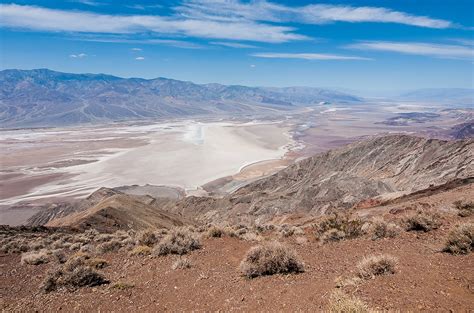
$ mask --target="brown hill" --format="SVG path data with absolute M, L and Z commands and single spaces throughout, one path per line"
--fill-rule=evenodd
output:
M 403 135 L 390 135 L 357 142 L 341 148 L 329 151 L 301 161 L 271 176 L 252 183 L 221 199 L 188 197 L 174 204 L 168 205 L 166 209 L 171 211 L 205 220 L 220 220 L 233 219 L 243 221 L 264 221 L 283 214 L 304 212 L 319 215 L 333 208 L 349 208 L 363 200 L 379 197 L 395 197 L 446 183 L 452 180 L 466 178 L 474 176 L 474 139 L 447 141 Z
M 120 229 L 133 229 L 164 228 L 169 229 L 175 226 L 182 226 L 190 222 L 175 214 L 163 211 L 154 206 L 155 199 L 148 197 L 139 197 L 118 193 L 103 199 L 91 207 L 68 215 L 63 217 L 54 219 L 45 224 L 46 226 L 57 227 L 67 226 L 82 229 L 94 228 L 102 232 L 108 232 Z

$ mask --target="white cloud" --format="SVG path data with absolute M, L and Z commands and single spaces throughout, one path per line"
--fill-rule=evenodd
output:
M 87 54 L 83 53 L 78 53 L 80 54 L 72 54 L 68 56 L 71 58 L 82 58 L 87 57 Z
M 142 49 L 140 48 L 133 48 L 130 50 L 135 51 L 142 51 Z
M 250 65 L 251 68 L 255 68 L 257 66 L 253 64 Z
M 140 56 L 141 57 L 136 57 L 135 60 L 140 60 L 138 61 L 145 60 L 145 58 Z
M 257 48 L 256 46 L 247 44 L 240 43 L 234 42 L 210 42 L 210 44 L 224 46 L 224 47 L 239 48 Z
M 430 56 L 441 58 L 449 58 L 474 60 L 474 51 L 472 47 L 456 45 L 437 44 L 417 42 L 400 42 L 378 41 L 368 41 L 347 46 L 348 48 L 352 48 L 366 50 L 386 51 L 417 55 Z
M 294 33 L 293 27 L 280 26 L 247 21 L 223 22 L 212 20 L 185 18 L 181 16 L 175 17 L 167 17 L 155 15 L 110 15 L 76 11 L 70 11 L 25 5 L 7 4 L 1 4 L 0 9 L 2 13 L 1 26 L 5 27 L 20 28 L 44 31 L 52 31 L 121 34 L 130 34 L 142 32 L 151 32 L 161 34 L 219 39 L 243 40 L 275 43 L 296 40 L 307 39 L 307 37 Z
M 354 56 L 337 55 L 331 54 L 304 53 L 256 53 L 251 55 L 255 57 L 266 58 L 292 59 L 316 60 L 370 60 L 372 59 L 362 57 Z
M 188 0 L 175 9 L 183 15 L 191 18 L 208 19 L 219 21 L 238 21 L 243 20 L 277 22 L 291 22 L 307 24 L 321 24 L 335 22 L 367 22 L 396 23 L 422 27 L 435 28 L 448 28 L 454 26 L 452 22 L 445 20 L 432 18 L 424 16 L 419 16 L 380 7 L 358 7 L 343 5 L 336 5 L 314 4 L 298 7 L 291 7 L 277 4 L 265 1 L 257 1 L 243 2 L 236 0 Z

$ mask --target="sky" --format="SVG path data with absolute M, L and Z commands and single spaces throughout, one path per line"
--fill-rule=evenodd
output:
M 25 69 L 44 68 L 71 73 L 103 73 L 126 77 L 156 78 L 164 77 L 201 83 L 217 83 L 256 86 L 301 86 L 324 87 L 371 91 L 408 90 L 422 88 L 474 88 L 474 0 L 369 0 L 301 1 L 177 0 L 165 1 L 63 0 L 59 1 L 3 0 L 0 5 L 0 69 Z

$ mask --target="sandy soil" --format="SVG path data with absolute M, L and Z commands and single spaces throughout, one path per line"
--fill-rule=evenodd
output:
M 38 289 L 45 274 L 52 266 L 48 264 L 35 266 L 18 266 L 20 257 L 16 255 L 1 256 L 2 266 L 0 285 L 1 307 L 7 311 L 20 311 L 26 309 L 32 311 L 99 311 L 103 312 L 158 311 L 191 311 L 195 312 L 224 311 L 248 312 L 257 311 L 311 312 L 324 310 L 327 306 L 329 294 L 336 289 L 336 279 L 353 277 L 356 272 L 355 264 L 367 255 L 387 253 L 399 259 L 396 273 L 360 283 L 357 287 L 344 287 L 344 291 L 362 299 L 375 309 L 397 311 L 444 311 L 465 312 L 474 309 L 473 287 L 474 275 L 474 254 L 463 256 L 454 256 L 439 252 L 450 223 L 431 233 L 404 233 L 397 238 L 374 241 L 367 239 L 357 239 L 319 246 L 308 233 L 309 243 L 302 245 L 296 245 L 292 239 L 287 239 L 287 244 L 293 246 L 306 264 L 306 272 L 295 275 L 277 275 L 257 278 L 249 280 L 241 276 L 238 267 L 246 252 L 254 244 L 232 238 L 206 239 L 202 249 L 194 252 L 188 256 L 192 263 L 192 268 L 184 270 L 172 270 L 171 265 L 178 257 L 172 256 L 151 258 L 145 257 L 130 257 L 123 254 L 109 254 L 104 257 L 111 264 L 102 272 L 114 282 L 124 282 L 135 287 L 124 290 L 117 290 L 107 286 L 84 288 L 75 292 L 57 292 L 46 294 Z

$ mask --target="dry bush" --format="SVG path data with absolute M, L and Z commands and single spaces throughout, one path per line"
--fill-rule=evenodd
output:
M 59 263 L 65 263 L 67 259 L 67 257 L 64 251 L 65 250 L 60 249 L 56 249 L 51 252 L 52 257 Z
M 74 243 L 69 246 L 69 250 L 73 251 L 77 251 L 78 250 L 82 247 L 82 243 L 81 242 L 78 242 Z
M 271 242 L 253 247 L 248 251 L 243 261 L 241 262 L 240 267 L 242 273 L 249 278 L 265 275 L 271 275 L 281 273 L 298 273 L 304 271 L 304 265 L 300 260 L 296 253 L 293 250 L 286 246 L 276 242 Z
M 325 232 L 320 236 L 320 240 L 323 242 L 334 242 L 342 240 L 346 238 L 344 231 L 343 231 L 333 228 L 334 229 L 329 229 L 329 230 Z
M 30 250 L 30 248 L 28 244 L 22 239 L 16 238 L 12 238 L 4 241 L 0 246 L 0 252 L 5 253 L 20 253 L 25 252 Z
M 356 238 L 361 236 L 365 233 L 363 229 L 364 222 L 360 218 L 356 217 L 352 218 L 350 214 L 346 213 L 334 213 L 330 215 L 321 219 L 318 223 L 313 226 L 316 230 L 317 235 L 323 242 L 330 241 L 336 241 L 346 239 L 351 239 Z
M 353 296 L 349 296 L 340 290 L 336 290 L 330 295 L 330 299 L 328 308 L 328 312 L 333 313 L 363 313 L 371 311 L 366 303 L 359 299 Z
M 137 233 L 136 238 L 138 244 L 143 246 L 147 246 L 151 247 L 155 245 L 159 240 L 159 238 L 155 232 L 149 229 L 147 230 L 141 231 Z
M 199 249 L 201 246 L 199 240 L 192 232 L 185 228 L 176 228 L 171 230 L 169 234 L 167 234 L 155 248 L 154 253 L 158 255 L 177 254 L 182 255 L 187 253 L 193 250 Z
M 462 217 L 468 217 L 474 214 L 474 202 L 472 201 L 464 201 L 458 200 L 453 203 L 455 207 L 458 211 L 458 215 Z
M 150 255 L 152 251 L 152 248 L 148 246 L 142 245 L 138 246 L 136 246 L 129 254 L 132 256 L 143 256 Z
M 287 225 L 288 224 L 283 224 L 280 229 L 279 232 L 279 234 L 283 237 L 289 237 L 295 235 L 304 235 L 304 231 L 299 227 Z
M 405 218 L 404 220 L 405 226 L 406 231 L 421 231 L 428 232 L 435 229 L 439 228 L 441 224 L 439 215 L 433 212 L 425 211 L 418 211 L 418 212 Z
M 108 264 L 108 263 L 105 259 L 99 258 L 91 258 L 87 260 L 86 259 L 85 265 L 96 269 L 100 269 L 105 268 Z
M 103 233 L 96 236 L 95 237 L 94 241 L 98 243 L 107 242 L 113 240 L 111 239 L 115 239 L 115 236 L 111 234 Z
M 121 230 L 118 230 L 112 235 L 116 238 L 120 240 L 122 240 L 126 239 L 130 237 L 130 234 L 125 231 Z
M 43 249 L 39 251 L 34 251 L 23 253 L 21 257 L 21 263 L 24 264 L 37 265 L 49 262 L 51 258 L 50 257 L 51 252 L 47 250 Z
M 381 218 L 375 218 L 371 226 L 372 235 L 372 239 L 375 240 L 383 238 L 392 238 L 398 235 L 400 231 L 399 227 L 396 224 L 392 223 L 388 223 Z
M 47 244 L 47 243 L 43 238 L 39 238 L 35 240 L 34 240 L 29 243 L 29 249 L 27 250 L 41 250 L 46 248 Z
M 396 258 L 389 255 L 376 255 L 372 256 L 366 257 L 357 264 L 357 270 L 359 278 L 368 279 L 373 278 L 376 276 L 388 274 L 395 274 L 396 266 L 398 262 Z
M 186 269 L 191 268 L 192 264 L 189 260 L 190 259 L 184 258 L 179 258 L 179 259 L 175 261 L 172 265 L 172 269 L 174 270 L 181 269 Z
M 100 233 L 95 229 L 87 229 L 89 230 L 84 231 L 83 235 L 88 238 L 90 239 L 88 240 L 94 240 L 96 236 L 98 236 Z
M 220 227 L 214 225 L 210 227 L 207 232 L 207 237 L 218 238 L 222 237 L 224 234 L 224 230 Z
M 44 291 L 49 292 L 56 290 L 60 287 L 65 287 L 69 289 L 76 289 L 82 287 L 91 287 L 109 283 L 109 282 L 104 276 L 97 272 L 92 268 L 88 266 L 82 265 L 78 265 L 75 267 L 70 267 L 66 268 L 65 266 L 59 268 L 48 273 L 43 283 L 42 288 Z
M 92 254 L 94 254 L 96 250 L 95 246 L 91 244 L 86 244 L 82 246 L 81 246 L 79 250 L 79 252 L 87 253 Z
M 474 248 L 474 223 L 466 223 L 457 226 L 451 230 L 447 237 L 447 241 L 443 250 L 444 251 L 453 254 L 469 254 Z
M 118 251 L 122 246 L 122 242 L 114 238 L 110 241 L 104 242 L 96 246 L 96 249 L 97 253 L 102 254 Z

